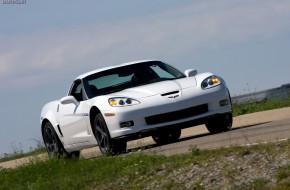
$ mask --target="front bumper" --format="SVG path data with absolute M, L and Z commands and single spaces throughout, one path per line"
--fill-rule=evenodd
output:
M 141 103 L 137 105 L 124 107 L 117 107 L 107 111 L 103 114 L 109 130 L 112 139 L 117 139 L 124 138 L 132 140 L 138 138 L 152 135 L 155 131 L 170 127 L 181 128 L 191 127 L 195 125 L 204 124 L 208 118 L 220 114 L 232 112 L 228 90 L 223 84 L 214 88 L 203 90 L 197 87 L 194 87 L 181 90 L 176 98 L 170 98 L 159 95 L 157 95 L 137 100 L 141 102 Z M 229 101 L 227 105 L 220 105 L 220 102 L 225 100 Z M 105 116 L 106 113 L 114 113 L 114 116 L 110 117 Z M 124 122 L 134 126 L 123 127 Z

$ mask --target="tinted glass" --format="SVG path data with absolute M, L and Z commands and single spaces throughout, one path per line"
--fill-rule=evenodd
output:
M 89 76 L 84 79 L 84 85 L 89 99 L 99 95 L 102 95 L 111 93 L 134 87 L 163 81 L 167 80 L 171 80 L 185 77 L 185 75 L 174 68 L 162 62 L 156 61 L 149 61 L 151 62 L 146 62 L 129 65 L 116 68 L 100 72 Z
M 77 99 L 75 100 L 82 101 L 83 101 L 82 91 L 82 87 L 81 82 L 80 80 L 76 81 L 75 81 L 73 85 L 69 94 L 70 95 L 75 97 Z

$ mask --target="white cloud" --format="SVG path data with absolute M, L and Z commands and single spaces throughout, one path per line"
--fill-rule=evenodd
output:
M 290 27 L 290 2 L 286 0 L 280 0 L 274 1 L 270 0 L 232 1 L 223 0 L 221 1 L 202 1 L 184 5 L 151 15 L 122 20 L 107 24 L 101 23 L 91 23 L 92 26 L 83 27 L 72 30 L 61 29 L 47 32 L 42 31 L 13 39 L 10 40 L 1 38 L 1 44 L 8 47 L 6 50 L 0 53 L 0 79 L 3 80 L 7 79 L 11 76 L 19 76 L 6 83 L 2 83 L 0 87 L 11 86 L 12 88 L 18 85 L 27 86 L 36 85 L 54 80 L 55 76 L 73 72 L 77 70 L 81 72 L 91 69 L 101 67 L 107 64 L 118 63 L 135 59 L 166 57 L 172 57 L 177 56 L 186 52 L 191 52 L 198 48 L 216 48 L 230 43 L 243 43 L 252 40 L 261 40 L 288 32 Z

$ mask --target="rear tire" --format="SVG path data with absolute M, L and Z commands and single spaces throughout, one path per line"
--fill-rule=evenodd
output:
M 224 132 L 231 130 L 233 120 L 232 113 L 227 113 L 225 114 L 221 114 L 223 115 L 216 116 L 208 121 L 206 124 L 206 126 L 209 132 L 213 134 Z
M 80 151 L 77 151 L 69 153 L 64 149 L 63 145 L 60 140 L 51 123 L 49 122 L 48 122 L 44 125 L 42 133 L 44 142 L 44 143 L 47 149 L 48 156 L 52 158 L 59 158 L 63 157 L 68 159 L 73 158 L 78 158 L 80 155 Z
M 94 125 L 93 129 L 95 137 L 98 143 L 99 148 L 103 155 L 112 155 L 121 154 L 125 152 L 127 147 L 127 142 L 124 140 L 117 140 L 111 139 L 110 134 L 107 127 L 106 123 L 101 113 L 100 113 L 95 116 Z
M 153 140 L 157 143 L 155 144 L 162 145 L 170 143 L 175 142 L 180 138 L 181 134 L 181 129 L 171 129 L 168 131 L 161 131 L 156 134 L 152 135 Z

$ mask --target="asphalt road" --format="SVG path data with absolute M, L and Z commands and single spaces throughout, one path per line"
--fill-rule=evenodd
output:
M 128 147 L 129 151 L 139 151 L 150 152 L 158 154 L 170 155 L 190 152 L 190 147 L 195 146 L 201 149 L 212 149 L 220 147 L 226 147 L 236 145 L 248 145 L 258 143 L 281 141 L 288 139 L 290 136 L 290 108 L 284 108 L 282 109 L 272 110 L 239 116 L 234 118 L 234 122 L 232 130 L 228 132 L 217 134 L 210 134 L 204 125 L 202 125 L 182 130 L 182 135 L 178 142 L 161 146 L 157 146 L 150 137 L 128 143 Z M 86 158 L 91 158 L 100 155 L 98 148 L 94 148 L 82 151 L 82 156 Z
M 161 154 L 170 155 L 184 153 L 188 152 L 191 146 L 195 146 L 201 149 L 211 149 L 221 147 L 226 147 L 236 145 L 249 145 L 259 143 L 279 141 L 285 140 L 290 137 L 290 118 L 288 119 L 270 122 L 265 122 L 256 124 L 237 127 L 232 130 L 228 132 L 213 135 L 208 133 L 204 133 L 196 135 L 186 137 L 182 138 L 176 143 L 163 146 L 155 147 L 149 148 L 145 151 L 151 151 Z
M 157 146 L 150 137 L 134 141 L 128 143 L 128 148 L 129 152 L 136 151 L 153 152 L 151 153 L 169 155 L 185 153 L 189 152 L 191 147 L 194 146 L 201 149 L 212 149 L 220 147 L 226 147 L 236 145 L 248 145 L 258 143 L 263 143 L 287 140 L 290 136 L 290 107 L 288 108 L 278 109 L 239 116 L 234 118 L 234 122 L 232 130 L 228 132 L 213 135 L 209 133 L 204 125 L 194 127 L 182 130 L 182 135 L 178 142 L 161 146 Z M 30 160 L 35 158 L 28 157 L 11 161 L 0 163 L 0 167 L 7 168 L 14 168 L 20 165 L 30 162 Z M 84 150 L 81 152 L 81 156 L 87 159 L 96 157 L 101 154 L 97 146 L 93 148 Z M 40 159 L 46 158 L 46 155 L 39 155 Z

